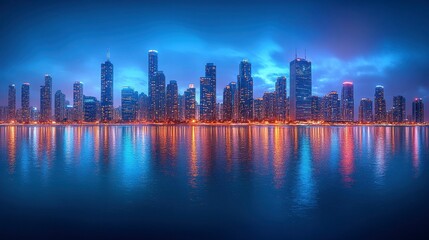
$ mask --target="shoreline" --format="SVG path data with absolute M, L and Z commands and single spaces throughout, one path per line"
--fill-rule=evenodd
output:
M 336 127 L 348 127 L 363 126 L 386 127 L 425 127 L 429 126 L 429 123 L 417 123 L 419 124 L 411 123 L 396 124 L 392 123 L 371 123 L 367 124 L 359 123 L 255 123 L 191 123 L 163 123 L 143 122 L 129 123 L 123 122 L 125 123 L 30 123 L 26 124 L 22 123 L 0 123 L 0 126 L 40 126 L 44 127 L 55 126 L 307 126 L 311 127 L 313 126 Z

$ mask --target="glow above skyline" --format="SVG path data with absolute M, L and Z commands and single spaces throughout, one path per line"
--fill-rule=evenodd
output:
M 70 101 L 72 97 L 72 86 L 75 81 L 82 81 L 84 85 L 84 94 L 100 98 L 100 64 L 106 60 L 106 52 L 110 50 L 111 60 L 115 67 L 114 78 L 114 106 L 120 105 L 120 91 L 123 86 L 129 86 L 140 92 L 147 92 L 147 53 L 151 48 L 159 51 L 159 69 L 165 72 L 166 80 L 177 80 L 180 94 L 191 84 L 195 84 L 199 96 L 199 77 L 204 76 L 204 65 L 209 62 L 217 64 L 217 101 L 222 102 L 222 90 L 230 81 L 236 81 L 239 63 L 244 57 L 252 63 L 252 74 L 254 78 L 254 98 L 261 97 L 265 91 L 272 91 L 277 77 L 283 75 L 287 77 L 289 96 L 289 63 L 294 57 L 297 48 L 299 57 L 304 57 L 305 48 L 307 57 L 313 64 L 313 95 L 324 95 L 331 91 L 340 92 L 343 81 L 353 81 L 355 88 L 355 103 L 363 97 L 373 99 L 375 85 L 384 85 L 388 109 L 392 106 L 393 95 L 404 95 L 407 100 L 407 113 L 411 110 L 411 100 L 418 97 L 427 103 L 429 99 L 429 88 L 426 79 L 429 74 L 429 58 L 428 37 L 425 32 L 427 6 L 423 4 L 410 6 L 378 3 L 365 4 L 334 3 L 328 6 L 314 2 L 292 3 L 272 1 L 257 2 L 251 1 L 243 7 L 241 1 L 234 3 L 221 1 L 209 6 L 193 1 L 186 1 L 179 4 L 172 1 L 145 3 L 129 2 L 119 5 L 112 1 L 60 3 L 49 1 L 45 3 L 2 3 L 1 11 L 2 19 L 0 27 L 3 33 L 0 48 L 3 56 L 0 60 L 4 70 L 0 72 L 0 106 L 7 105 L 7 86 L 13 83 L 17 85 L 17 105 L 21 104 L 19 86 L 24 82 L 31 83 L 31 105 L 39 108 L 39 96 L 44 74 L 50 74 L 53 79 L 53 91 L 62 90 Z M 383 5 L 384 12 L 377 11 Z

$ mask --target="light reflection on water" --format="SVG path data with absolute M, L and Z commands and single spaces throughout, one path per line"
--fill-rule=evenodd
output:
M 258 216 L 262 219 L 271 218 L 287 222 L 290 216 L 315 217 L 313 211 L 320 211 L 333 205 L 326 196 L 336 197 L 346 193 L 355 196 L 362 193 L 375 199 L 380 196 L 379 190 L 386 192 L 395 188 L 395 184 L 399 181 L 405 184 L 419 178 L 426 167 L 425 162 L 428 158 L 428 127 L 298 127 L 276 126 L 202 126 L 144 125 L 137 126 L 0 126 L 0 148 L 1 194 L 19 195 L 27 199 L 27 188 L 53 193 L 66 191 L 69 197 L 76 197 L 84 191 L 97 199 L 106 199 L 111 206 L 124 204 L 127 209 L 137 208 L 136 213 L 154 206 L 178 213 L 184 207 L 193 218 L 201 212 L 209 211 L 225 216 L 232 214 Z M 80 206 L 77 202 L 76 208 L 92 204 L 92 200 L 83 201 Z M 241 220 L 245 226 L 251 220 Z M 157 219 L 159 223 L 169 219 Z M 50 200 L 44 199 L 48 205 Z

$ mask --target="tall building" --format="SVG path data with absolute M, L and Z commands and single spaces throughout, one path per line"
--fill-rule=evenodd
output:
M 312 96 L 311 99 L 311 120 L 314 121 L 319 121 L 323 119 L 322 116 L 322 100 L 320 97 L 316 96 Z
M 62 93 L 61 90 L 57 90 L 55 94 L 55 107 L 54 114 L 56 123 L 57 122 L 63 122 L 66 117 L 66 105 L 65 94 Z
M 141 121 L 146 121 L 148 120 L 148 116 L 149 104 L 148 97 L 145 93 L 141 92 L 138 98 L 138 120 Z
M 362 98 L 360 102 L 359 109 L 359 122 L 364 123 L 369 123 L 373 121 L 373 104 L 371 99 L 366 98 Z
M 100 100 L 101 112 L 101 121 L 104 122 L 109 122 L 113 120 L 113 94 L 114 90 L 113 85 L 113 65 L 110 61 L 110 52 L 108 52 L 107 55 L 107 60 L 103 63 L 101 65 L 101 96 Z
M 402 96 L 395 96 L 393 97 L 393 101 L 392 118 L 393 122 L 404 122 L 406 118 L 406 102 L 404 97 Z
M 239 102 L 240 97 L 239 95 L 237 83 L 235 82 L 230 82 L 229 85 L 231 89 L 232 99 L 232 120 L 234 121 L 238 121 L 239 111 L 239 106 L 240 100 Z
M 263 98 L 257 98 L 255 99 L 254 100 L 254 109 L 253 111 L 254 115 L 253 117 L 254 121 L 262 121 L 264 118 L 264 104 Z
M 159 86 L 156 80 L 156 74 L 158 71 L 158 52 L 155 50 L 149 50 L 148 55 L 148 86 L 149 108 L 149 120 L 152 121 L 156 121 L 154 120 L 160 117 L 155 115 L 156 104 L 159 103 Z
M 100 106 L 100 104 L 96 97 L 90 96 L 84 96 L 83 100 L 84 108 L 84 121 L 87 122 L 94 122 L 98 121 L 98 110 Z
M 30 85 L 29 83 L 25 83 L 22 85 L 21 92 L 21 120 L 26 123 L 28 123 L 30 120 Z
M 186 103 L 185 99 L 185 95 L 183 94 L 179 94 L 178 97 L 178 103 L 179 107 L 178 105 L 179 113 L 179 121 L 185 121 L 185 101 Z
M 207 63 L 205 67 L 205 77 L 200 77 L 200 121 L 216 121 L 216 66 L 212 63 Z
M 40 111 L 36 108 L 38 107 L 31 107 L 30 110 L 30 120 L 33 121 L 39 121 L 40 119 Z
M 78 81 L 76 81 L 73 86 L 73 105 L 74 113 L 73 120 L 78 122 L 83 121 L 84 117 L 83 100 L 83 83 Z
M 275 115 L 276 120 L 283 121 L 287 120 L 287 98 L 286 81 L 286 77 L 284 76 L 280 76 L 282 77 L 278 77 L 275 86 L 275 105 L 276 103 L 275 110 Z
M 133 88 L 129 87 L 124 87 L 121 92 L 121 111 L 122 121 L 128 122 L 135 121 L 136 119 L 137 108 L 137 104 L 136 93 Z
M 386 121 L 386 102 L 384 98 L 384 87 L 380 85 L 377 85 L 375 89 L 374 111 L 374 121 L 377 122 L 382 122 Z
M 185 120 L 188 121 L 196 120 L 196 100 L 195 98 L 196 94 L 196 90 L 193 84 L 189 84 L 189 86 L 187 90 L 186 90 L 184 94 L 185 96 Z
M 163 72 L 162 71 L 158 71 L 154 73 L 154 74 L 151 78 L 151 83 L 149 83 L 155 87 L 150 89 L 151 91 L 149 96 L 150 108 L 149 110 L 150 120 L 154 122 L 160 122 L 165 120 L 165 99 L 166 95 L 165 76 Z
M 239 65 L 239 73 L 237 77 L 238 87 L 238 95 L 239 93 L 238 99 L 239 103 L 238 110 L 238 121 L 243 122 L 247 122 L 253 120 L 253 79 L 251 75 L 251 63 L 247 59 L 243 59 Z
M 46 74 L 44 79 L 45 83 L 40 89 L 40 119 L 38 119 L 42 122 L 47 122 L 51 120 L 52 114 L 52 78 L 50 75 Z
M 4 106 L 0 106 L 0 122 L 4 122 L 8 120 L 8 107 Z
M 354 90 L 353 83 L 351 82 L 343 82 L 342 90 L 341 103 L 341 110 L 342 120 L 344 121 L 353 122 L 354 120 Z
M 290 119 L 293 121 L 306 121 L 311 119 L 311 107 L 312 85 L 312 81 L 311 62 L 301 58 L 296 58 L 290 62 L 290 100 L 289 104 L 290 108 Z
M 418 123 L 422 123 L 425 121 L 424 118 L 424 106 L 422 98 L 415 98 L 413 102 L 412 103 L 412 121 Z
M 223 94 L 223 113 L 222 120 L 227 121 L 231 121 L 233 116 L 233 95 L 232 91 L 231 86 L 229 83 L 224 89 Z
M 16 89 L 15 84 L 10 84 L 8 90 L 8 121 L 15 121 L 16 119 Z
M 275 107 L 276 99 L 275 93 L 269 92 L 265 92 L 263 95 L 263 119 L 266 121 L 274 121 L 276 116 L 276 105 Z
M 173 121 L 175 122 L 179 120 L 178 92 L 178 88 L 177 81 L 173 80 L 172 79 L 168 85 L 167 84 L 166 99 L 166 117 L 168 121 Z
M 322 105 L 323 105 L 322 109 L 325 122 L 326 121 L 333 122 L 340 121 L 341 119 L 340 102 L 337 91 L 332 91 L 324 97 Z

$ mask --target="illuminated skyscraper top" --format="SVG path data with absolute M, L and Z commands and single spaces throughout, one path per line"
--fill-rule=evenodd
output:
M 353 82 L 347 81 L 348 82 L 343 82 L 342 92 L 341 101 L 341 110 L 342 120 L 345 121 L 350 121 L 348 122 L 354 121 L 354 91 Z
M 375 93 L 374 108 L 374 121 L 379 122 L 387 121 L 386 120 L 386 102 L 384 98 L 384 87 L 380 85 L 377 85 L 375 89 Z
M 239 98 L 238 120 L 241 122 L 247 122 L 253 120 L 253 79 L 251 75 L 251 63 L 247 59 L 243 59 L 239 65 L 239 73 L 237 77 Z

